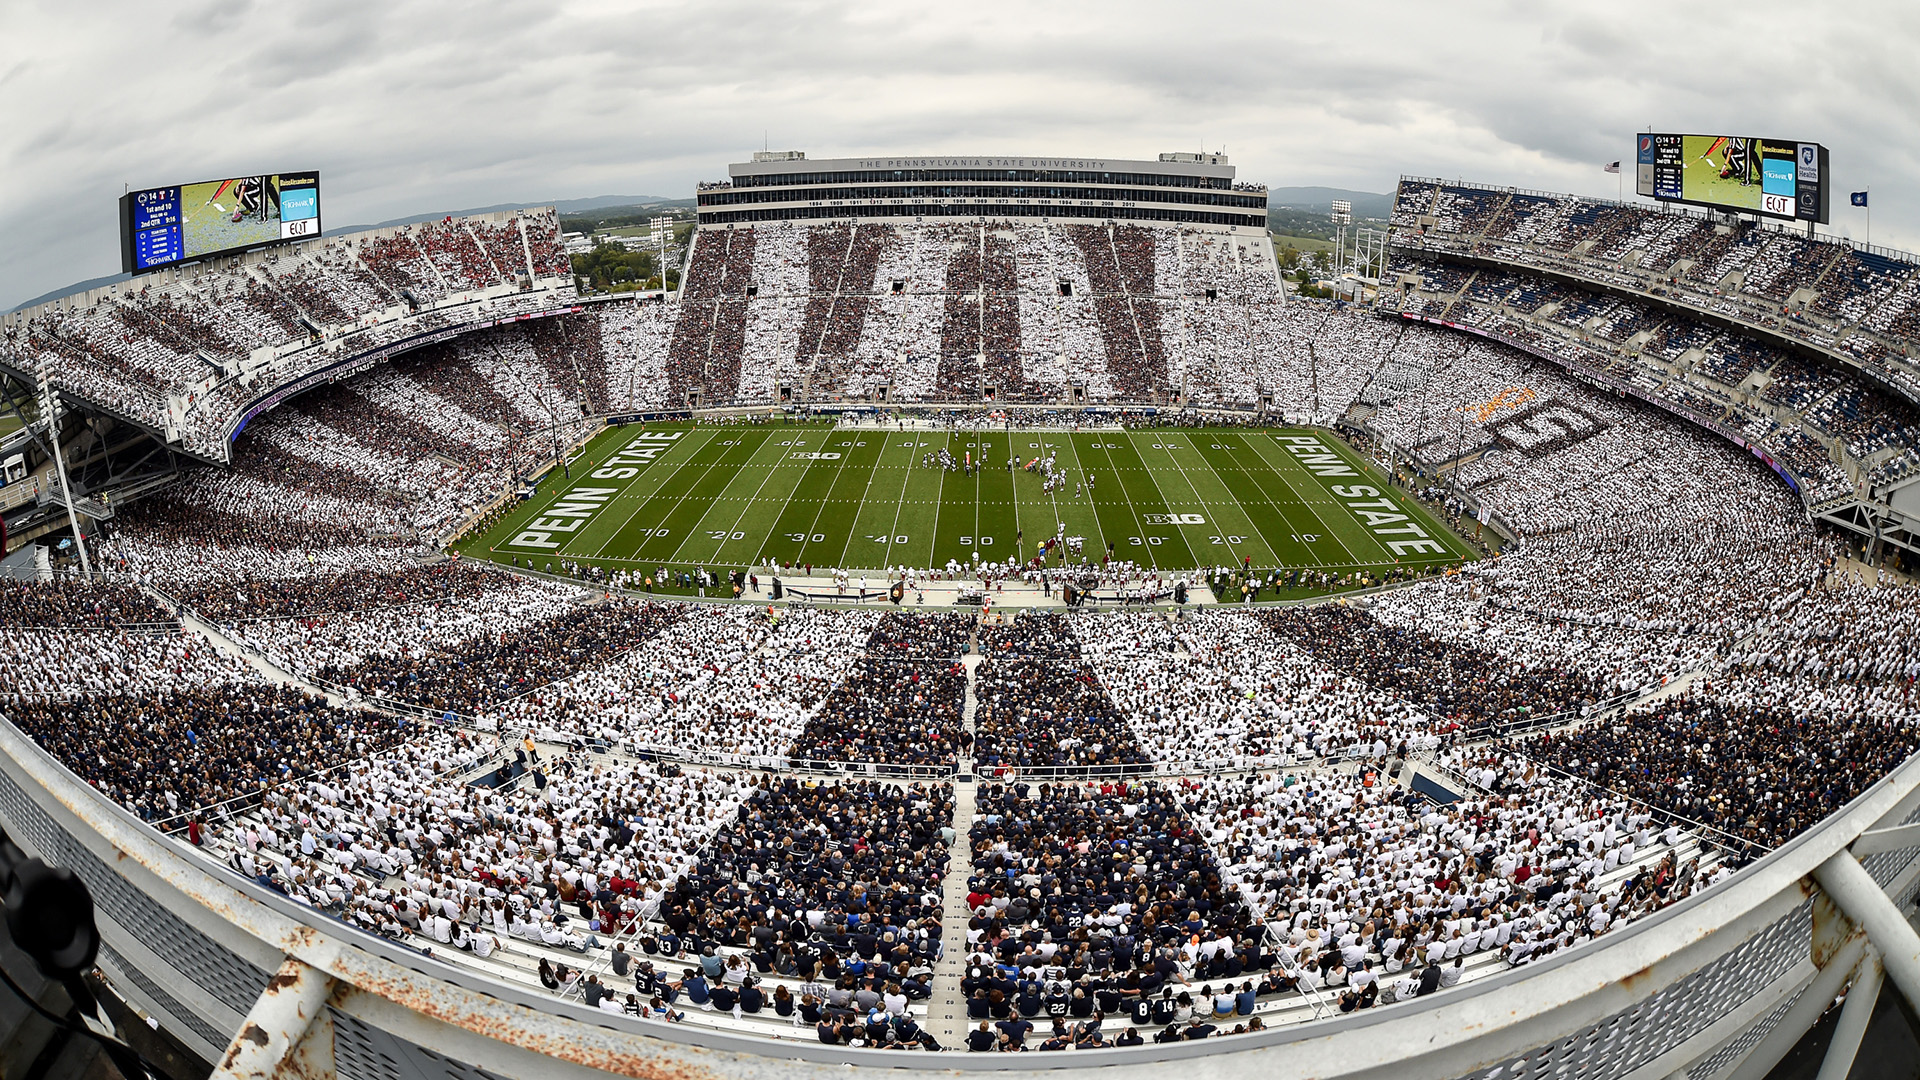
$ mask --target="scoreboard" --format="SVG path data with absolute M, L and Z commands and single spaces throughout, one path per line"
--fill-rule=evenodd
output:
M 1825 223 L 1829 221 L 1828 151 L 1818 143 L 1755 137 L 1642 133 L 1636 137 L 1636 193 L 1657 199 L 1781 219 Z
M 120 209 L 123 270 L 135 274 L 268 245 L 317 237 L 321 232 L 318 172 L 256 175 L 134 191 L 122 196 Z

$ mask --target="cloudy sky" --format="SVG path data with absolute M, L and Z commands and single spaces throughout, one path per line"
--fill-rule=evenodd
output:
M 1355 4 L 1004 3 L 584 2 L 432 4 L 398 1 L 41 4 L 0 0 L 0 310 L 54 287 L 119 270 L 115 201 L 124 189 L 261 171 L 320 168 L 326 220 L 342 225 L 486 204 L 624 194 L 682 196 L 764 142 L 822 157 L 869 153 L 1015 153 L 1149 158 L 1163 150 L 1225 147 L 1246 180 L 1388 191 L 1402 172 L 1609 196 L 1616 184 L 1599 166 L 1630 155 L 1635 130 L 1722 131 L 1821 141 L 1831 148 L 1835 231 L 1861 237 L 1867 222 L 1844 193 L 1873 190 L 1873 241 L 1920 249 L 1920 201 L 1913 197 L 1920 95 L 1920 5 L 1870 2 L 1829 5 L 1778 2 L 1570 4 L 1489 0 Z

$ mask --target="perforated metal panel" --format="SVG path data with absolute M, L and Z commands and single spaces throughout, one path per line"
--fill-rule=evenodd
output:
M 103 942 L 101 959 L 118 973 L 138 986 L 152 1002 L 165 1011 L 171 1018 L 184 1024 L 207 1043 L 216 1047 L 226 1044 L 230 1039 L 232 1033 L 218 1030 L 180 1002 L 169 992 L 128 960 L 110 945 Z
M 1477 1080 L 1602 1080 L 1623 1076 L 1689 1040 L 1806 957 L 1811 947 L 1811 904 L 1805 903 L 1736 949 L 1670 987 L 1569 1037 L 1470 1075 Z
M 1920 857 L 1920 847 L 1893 850 L 1874 854 L 1860 859 L 1862 865 L 1877 884 L 1884 888 L 1894 881 Z M 1910 825 L 1920 821 L 1920 807 L 1896 824 Z M 1913 887 L 1909 885 L 1906 896 L 1895 896 L 1895 902 L 1904 906 L 1911 897 Z M 1897 823 L 1887 822 L 1886 827 Z
M 330 1007 L 335 1033 L 335 1069 L 338 1080 L 506 1080 L 495 1073 L 434 1053 Z
M 142 941 L 148 948 L 209 995 L 244 1017 L 272 976 L 216 942 L 141 893 L 32 802 L 12 778 L 0 770 L 0 813 L 10 832 L 18 835 L 52 864 L 70 868 L 85 881 L 98 908 Z
M 1689 1069 L 1690 1075 L 1711 1076 L 1740 1060 L 1776 1027 L 1807 990 L 1803 989 L 1789 998 L 1708 1058 Z

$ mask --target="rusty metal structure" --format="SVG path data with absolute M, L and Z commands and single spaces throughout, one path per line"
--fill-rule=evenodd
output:
M 907 1054 L 694 1030 L 606 1013 L 497 982 L 341 923 L 216 866 L 146 825 L 71 774 L 10 724 L 0 720 L 0 825 L 28 851 L 84 877 L 97 903 L 103 975 L 120 992 L 214 1064 L 217 1078 L 340 1078 L 344 1080 L 507 1080 L 619 1076 L 657 1080 L 842 1077 L 854 1069 L 904 1078 L 994 1072 L 1011 1078 L 1095 1066 L 1118 1080 L 1159 1078 L 1171 1067 L 1195 1078 L 1458 1078 L 1468 1080 L 1756 1079 L 1763 1076 L 1851 984 L 1824 1075 L 1844 1075 L 1884 975 L 1909 1001 L 1920 1002 L 1920 939 L 1908 922 L 1920 876 L 1920 757 L 1910 760 L 1836 815 L 1718 885 L 1575 951 L 1477 980 L 1431 998 L 1229 1039 L 1048 1055 Z

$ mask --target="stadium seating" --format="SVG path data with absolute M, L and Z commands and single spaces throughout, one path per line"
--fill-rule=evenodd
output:
M 226 467 L 203 467 L 107 524 L 100 580 L 0 581 L 0 712 L 88 782 L 225 867 L 355 925 L 525 988 L 708 1030 L 900 1047 L 1058 1048 L 1221 1034 L 1387 1005 L 1583 947 L 1731 875 L 1867 788 L 1913 750 L 1920 593 L 1867 581 L 1805 510 L 1920 469 L 1911 402 L 1886 384 L 1792 346 L 1758 311 L 1812 311 L 1787 337 L 1897 338 L 1913 289 L 1900 264 L 1868 253 L 1579 200 L 1407 181 L 1397 194 L 1387 308 L 1281 300 L 1264 241 L 1205 231 L 1017 222 L 780 225 L 701 233 L 678 302 L 626 298 L 457 335 L 301 395 L 248 422 Z M 443 561 L 444 541 L 555 452 L 552 431 L 626 411 L 773 400 L 783 385 L 822 395 L 1055 397 L 1072 389 L 1139 402 L 1174 393 L 1345 424 L 1419 488 L 1439 469 L 1515 540 L 1498 557 L 1340 603 L 978 618 L 905 609 L 704 604 L 635 593 L 635 574 Z M 524 298 L 519 285 L 565 273 L 551 215 L 431 223 L 325 242 L 16 319 L 7 340 L 58 364 L 60 385 L 103 407 L 178 421 L 182 389 L 239 409 L 233 374 L 290 333 L 374 339 L 461 297 Z M 1691 315 L 1641 287 L 1656 266 L 1666 287 L 1703 300 Z M 1705 318 L 1719 303 L 1757 332 Z
M 43 369 L 57 389 L 84 407 L 108 410 L 210 460 L 227 460 L 229 439 L 250 402 L 317 369 L 440 326 L 568 305 L 572 300 L 572 278 L 558 252 L 557 221 L 550 213 L 492 215 L 337 237 L 153 275 L 9 315 L 0 328 L 0 363 L 33 379 Z

